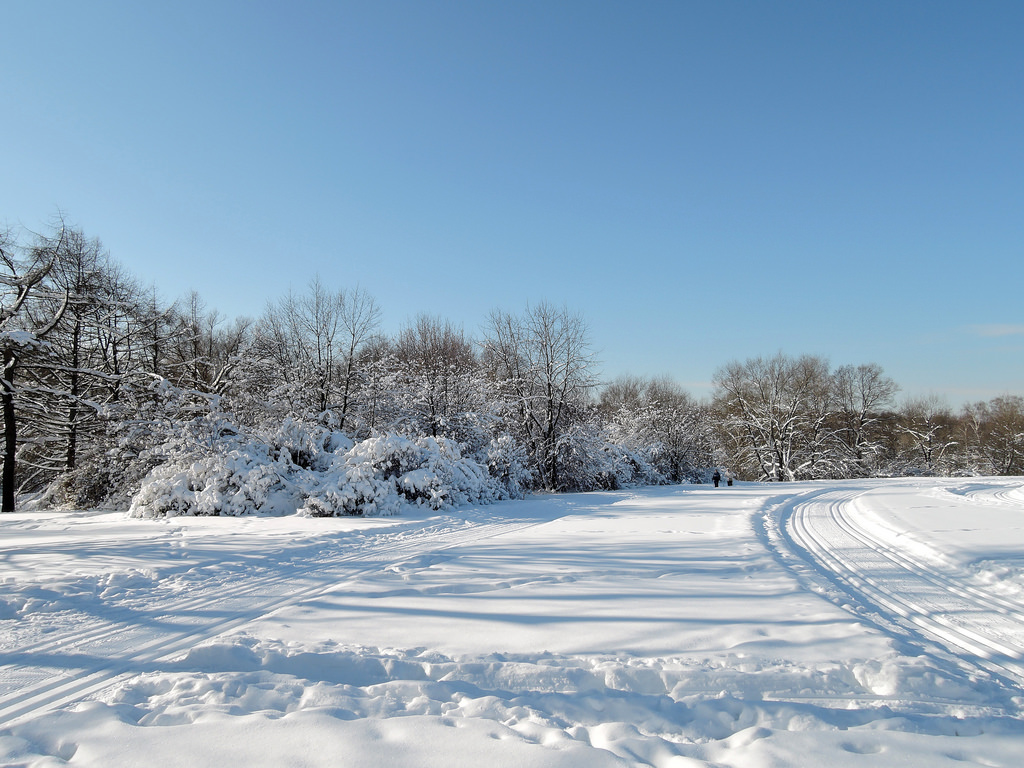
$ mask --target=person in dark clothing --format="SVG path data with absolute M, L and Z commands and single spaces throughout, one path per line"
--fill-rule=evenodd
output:
M 713 482 L 715 487 L 718 488 L 721 480 L 721 476 L 720 472 L 716 469 L 712 477 Z

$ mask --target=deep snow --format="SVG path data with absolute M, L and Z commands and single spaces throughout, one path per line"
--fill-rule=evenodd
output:
M 21 513 L 0 518 L 0 764 L 102 766 L 625 766 L 1017 766 L 1024 751 L 1024 481 L 1019 478 L 743 485 L 717 489 L 695 486 L 547 497 L 439 513 L 408 512 L 397 518 L 217 518 L 127 519 L 123 513 Z

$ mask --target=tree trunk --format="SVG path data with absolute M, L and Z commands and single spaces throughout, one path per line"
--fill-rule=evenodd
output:
M 14 375 L 17 359 L 11 350 L 5 350 L 4 359 L 3 379 L 0 385 L 0 398 L 2 402 L 4 421 L 5 449 L 2 476 L 2 504 L 0 512 L 6 513 L 15 511 L 15 470 L 17 435 L 14 404 Z
M 78 401 L 80 385 L 80 349 L 81 323 L 76 321 L 72 337 L 72 348 L 70 390 L 71 402 L 68 413 L 68 437 L 65 466 L 66 470 L 70 471 L 76 468 L 79 412 Z
M 349 353 L 346 365 L 345 379 L 343 392 L 340 423 L 338 428 L 340 432 L 344 432 L 348 415 L 350 391 L 354 367 L 354 344 L 349 347 Z

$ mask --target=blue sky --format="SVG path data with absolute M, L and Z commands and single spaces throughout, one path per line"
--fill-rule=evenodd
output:
M 731 360 L 783 352 L 822 354 L 835 365 L 877 362 L 911 395 L 939 393 L 953 405 L 1024 389 L 1024 3 L 1016 2 L 413 2 L 76 2 L 4 0 L 0 44 L 1 222 L 40 230 L 58 208 L 169 301 L 194 288 L 225 315 L 258 315 L 291 287 L 301 291 L 315 274 L 335 288 L 360 286 L 378 298 L 389 332 L 423 312 L 448 318 L 476 334 L 492 308 L 516 311 L 542 299 L 580 311 L 588 321 L 606 376 L 667 374 L 702 396 L 715 369 Z

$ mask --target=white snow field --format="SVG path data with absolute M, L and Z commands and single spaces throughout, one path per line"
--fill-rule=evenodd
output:
M 722 487 L 687 486 L 536 498 L 440 513 L 413 511 L 388 519 L 278 517 L 134 519 L 110 512 L 24 513 L 0 516 L 0 764 L 7 766 L 321 766 L 508 767 L 699 766 L 1021 766 L 1024 755 L 1024 478 L 850 481 Z

